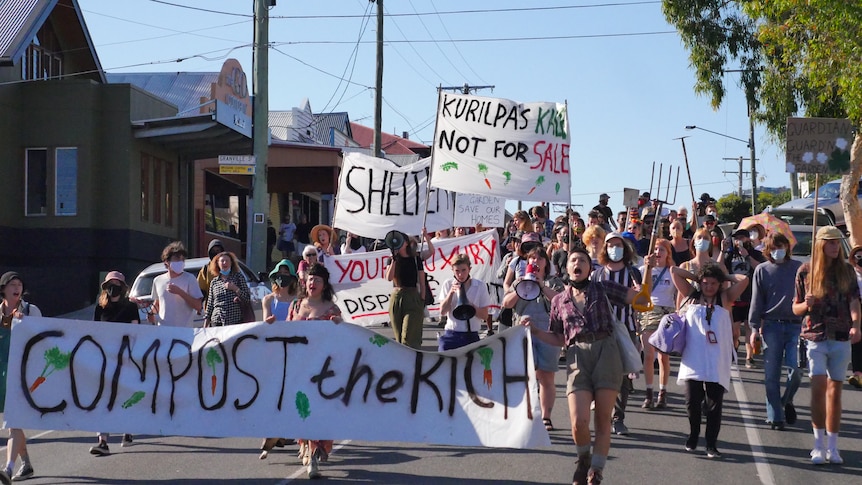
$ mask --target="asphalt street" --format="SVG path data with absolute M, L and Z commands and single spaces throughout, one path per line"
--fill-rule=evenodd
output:
M 644 410 L 639 407 L 644 398 L 642 377 L 634 382 L 636 391 L 630 398 L 626 422 L 632 434 L 613 437 L 604 483 L 670 484 L 832 484 L 862 483 L 862 392 L 845 384 L 840 445 L 845 465 L 811 466 L 808 456 L 812 442 L 809 408 L 809 383 L 806 376 L 796 399 L 799 421 L 782 432 L 766 427 L 761 367 L 734 369 L 733 390 L 726 395 L 723 422 L 718 446 L 723 455 L 722 459 L 707 459 L 702 441 L 698 450 L 689 454 L 682 449 L 688 426 L 683 404 L 682 387 L 675 384 L 676 361 L 669 386 L 669 408 L 662 410 Z M 258 460 L 260 440 L 247 438 L 219 439 L 160 436 L 136 436 L 132 446 L 121 448 L 119 435 L 110 437 L 111 454 L 103 457 L 90 456 L 87 449 L 97 441 L 93 433 L 29 430 L 28 447 L 36 473 L 30 484 L 128 484 L 151 483 L 192 484 L 284 484 L 307 480 L 304 468 L 296 457 L 296 445 L 274 450 L 266 460 Z M 552 418 L 556 429 L 550 432 L 551 448 L 524 450 L 444 446 L 407 443 L 338 441 L 329 462 L 321 465 L 325 483 L 423 484 L 475 484 L 497 482 L 516 484 L 570 483 L 574 466 L 574 446 L 571 438 L 565 394 L 565 372 L 561 369 L 557 375 L 557 397 Z M 424 332 L 426 350 L 435 350 L 436 327 L 428 325 Z M 381 334 L 391 336 L 390 328 L 376 328 Z

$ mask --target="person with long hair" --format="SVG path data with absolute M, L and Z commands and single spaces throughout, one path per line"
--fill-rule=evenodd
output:
M 678 220 L 673 220 L 670 224 L 669 228 L 671 237 L 670 242 L 671 242 L 672 256 L 675 265 L 679 266 L 684 262 L 692 259 L 691 240 L 684 237 L 684 223 Z
M 806 340 L 811 388 L 811 417 L 814 436 L 814 446 L 810 454 L 812 463 L 818 465 L 828 463 L 843 464 L 837 445 L 842 409 L 842 387 L 846 371 L 851 359 L 851 345 L 860 341 L 860 316 L 861 318 L 859 289 L 854 271 L 847 262 L 840 240 L 844 238 L 843 232 L 833 226 L 824 226 L 817 231 L 810 261 L 799 268 L 796 279 L 796 293 L 793 305 L 793 314 L 803 317 L 802 338 Z
M 612 305 L 630 305 L 637 293 L 632 289 L 610 281 L 592 282 L 589 277 L 592 270 L 592 257 L 582 248 L 574 247 L 569 255 L 567 267 L 569 282 L 565 290 L 552 299 L 549 332 L 530 325 L 531 332 L 541 341 L 557 347 L 566 347 L 567 383 L 567 395 L 573 439 L 576 445 L 578 459 L 573 478 L 573 484 L 600 484 L 610 447 L 612 413 L 623 378 L 623 365 L 619 347 L 613 335 Z M 595 401 L 595 440 L 591 448 L 590 407 Z
M 796 414 L 793 399 L 800 385 L 800 372 L 798 368 L 798 347 L 801 328 L 801 318 L 793 313 L 792 304 L 795 293 L 795 278 L 801 263 L 791 258 L 791 246 L 787 237 L 781 234 L 767 236 L 764 242 L 764 253 L 768 261 L 757 266 L 752 277 L 752 296 L 749 320 L 752 330 L 749 342 L 753 348 L 762 334 L 764 348 L 764 379 L 766 399 L 767 421 L 773 429 L 783 430 L 786 423 L 791 425 L 796 423 Z M 783 396 L 781 392 L 782 365 L 789 369 Z
M 504 296 L 502 303 L 503 308 L 513 309 L 514 315 L 513 320 L 517 318 L 519 322 L 524 319 L 529 319 L 529 324 L 544 331 L 550 329 L 550 307 L 552 299 L 564 289 L 561 279 L 551 276 L 551 263 L 546 253 L 538 246 L 529 251 L 526 256 L 528 265 L 533 265 L 536 271 L 532 273 L 541 290 L 536 299 L 527 301 L 521 298 L 514 289 L 523 278 L 518 278 L 511 291 Z M 543 423 L 548 431 L 553 430 L 551 416 L 556 396 L 554 377 L 559 365 L 560 346 L 550 345 L 535 339 L 532 343 L 534 362 L 539 389 L 539 394 Z
M 585 231 L 582 238 L 586 250 L 591 258 L 594 269 L 600 266 L 599 259 L 599 254 L 601 253 L 607 233 L 600 225 L 589 225 Z
M 23 300 L 26 288 L 22 278 L 17 272 L 9 271 L 0 276 L 0 294 L 2 298 L 0 305 L 0 315 L 2 315 L 2 324 L 0 324 L 0 412 L 5 412 L 7 376 L 12 327 L 28 316 L 42 316 L 40 309 L 35 305 Z M 7 462 L 1 472 L 15 481 L 25 480 L 32 477 L 34 472 L 27 449 L 26 437 L 23 430 L 18 428 L 10 428 L 6 450 Z M 15 474 L 12 473 L 17 457 L 21 458 L 22 465 Z
M 592 281 L 611 281 L 633 289 L 638 289 L 642 279 L 642 272 L 632 264 L 637 260 L 637 255 L 634 249 L 634 245 L 627 241 L 620 233 L 612 232 L 605 237 L 605 241 L 602 251 L 599 256 L 601 267 L 594 270 L 591 276 Z M 625 423 L 625 411 L 627 403 L 633 384 L 631 375 L 624 377 L 615 405 L 613 414 L 612 433 L 619 435 L 628 435 L 629 431 Z M 630 305 L 613 306 L 616 318 L 625 324 L 632 342 L 637 346 L 637 323 L 635 317 L 635 312 Z
M 129 323 L 140 323 L 137 305 L 129 300 L 128 294 L 129 288 L 122 273 L 118 271 L 109 271 L 101 285 L 101 291 L 94 312 L 94 321 Z M 98 441 L 97 445 L 89 448 L 89 453 L 98 456 L 106 455 L 110 453 L 107 441 L 110 434 L 100 432 L 97 437 Z M 131 434 L 123 434 L 120 446 L 125 447 L 131 444 L 133 439 Z
M 394 283 L 394 288 L 390 298 L 389 314 L 396 341 L 402 344 L 417 350 L 421 349 L 424 316 L 425 272 L 421 258 L 417 255 L 415 246 L 407 235 L 401 234 L 403 244 L 393 252 L 391 263 L 386 267 L 386 279 Z
M 694 275 L 698 274 L 702 268 L 708 265 L 719 265 L 717 259 L 711 256 L 713 240 L 709 230 L 704 228 L 700 228 L 695 231 L 692 239 L 692 246 L 694 250 L 694 256 L 689 260 L 681 264 L 680 268 Z M 685 298 L 684 294 L 677 292 L 677 300 L 676 305 L 678 309 Z M 697 281 L 691 281 L 692 285 L 697 287 Z M 718 266 L 724 270 L 724 265 Z
M 675 266 L 672 257 L 672 249 L 670 241 L 662 239 L 656 241 L 653 258 L 647 257 L 648 262 L 641 271 L 650 277 L 650 298 L 654 308 L 641 314 L 640 334 L 644 357 L 644 376 L 646 388 L 646 396 L 641 408 L 648 409 L 656 408 L 662 409 L 667 407 L 667 385 L 670 373 L 670 356 L 656 351 L 655 347 L 649 343 L 649 337 L 657 330 L 662 318 L 666 315 L 676 310 L 676 290 L 671 277 L 671 269 Z M 654 362 L 658 358 L 659 366 L 659 391 L 654 401 L 653 389 L 654 379 Z M 650 265 L 648 261 L 654 261 L 655 265 Z
M 687 327 L 685 340 L 686 344 L 681 356 L 677 383 L 685 386 L 685 400 L 689 425 L 689 434 L 685 443 L 685 450 L 692 453 L 697 447 L 700 436 L 702 413 L 706 412 L 706 454 L 708 458 L 720 458 L 721 454 L 716 447 L 721 425 L 724 393 L 729 390 L 732 361 L 735 357 L 732 324 L 732 305 L 748 285 L 748 278 L 744 275 L 728 275 L 716 264 L 707 264 L 695 275 L 676 266 L 671 267 L 672 280 L 679 292 L 686 296 L 686 300 L 679 312 L 684 315 Z M 698 286 L 693 285 L 691 281 L 696 281 Z
M 513 217 L 513 221 L 515 224 L 517 230 L 523 233 L 533 232 L 533 228 L 530 216 L 527 212 L 522 210 L 519 210 L 514 213 Z
M 328 270 L 321 264 L 314 264 L 308 270 L 307 277 L 304 283 L 306 296 L 298 299 L 290 306 L 288 321 L 313 320 L 328 320 L 338 324 L 342 322 L 341 312 L 334 300 L 334 289 L 329 280 L 330 276 Z M 302 460 L 303 465 L 307 467 L 307 476 L 313 479 L 320 478 L 319 463 L 328 461 L 328 457 L 332 450 L 333 440 L 300 439 L 300 445 L 299 456 Z
M 855 388 L 862 388 L 862 341 L 851 345 L 851 370 L 852 374 L 848 377 L 848 383 Z M 857 283 L 860 287 L 860 297 L 862 297 L 862 246 L 856 245 L 851 251 L 848 259 L 855 272 Z
M 205 307 L 205 327 L 234 325 L 243 322 L 241 304 L 248 304 L 250 300 L 250 291 L 240 269 L 236 256 L 231 252 L 222 252 L 209 262 L 209 271 L 213 278 L 209 290 Z

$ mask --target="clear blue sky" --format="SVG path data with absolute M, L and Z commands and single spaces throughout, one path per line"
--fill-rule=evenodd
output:
M 720 111 L 711 110 L 708 99 L 693 94 L 694 75 L 680 39 L 662 16 L 660 1 L 539 0 L 535 2 L 460 0 L 386 0 L 384 83 L 383 130 L 394 133 L 410 132 L 410 139 L 432 143 L 438 86 L 495 85 L 494 90 L 482 90 L 476 94 L 517 100 L 567 102 L 572 135 L 573 203 L 592 208 L 601 192 L 610 193 L 612 209 L 621 210 L 623 187 L 648 190 L 652 162 L 683 166 L 677 201 L 691 204 L 680 142 L 674 138 L 685 136 L 696 197 L 706 191 L 716 197 L 736 190 L 738 162 L 722 159 L 749 155 L 745 143 L 698 130 L 686 131 L 683 126 L 696 125 L 737 138 L 748 139 L 748 122 L 744 97 L 738 86 L 738 73 L 727 74 L 728 95 Z M 270 11 L 270 110 L 289 110 L 307 97 L 314 112 L 347 111 L 352 121 L 373 127 L 375 63 L 376 5 L 365 0 L 279 1 Z M 225 58 L 236 57 L 252 79 L 253 0 L 78 0 L 104 70 L 113 72 L 218 71 Z M 758 126 L 755 136 L 760 186 L 787 186 L 783 151 Z

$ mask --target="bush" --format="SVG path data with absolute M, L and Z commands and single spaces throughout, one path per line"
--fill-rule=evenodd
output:
M 736 194 L 729 194 L 718 199 L 716 203 L 716 207 L 718 211 L 718 217 L 721 223 L 728 223 L 732 222 L 739 223 L 743 217 L 751 216 L 751 204 L 750 200 L 741 198 Z

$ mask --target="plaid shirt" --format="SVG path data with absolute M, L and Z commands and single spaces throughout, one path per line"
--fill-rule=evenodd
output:
M 817 341 L 832 340 L 836 338 L 836 332 L 848 334 L 853 324 L 850 309 L 850 301 L 859 298 L 859 288 L 855 277 L 851 277 L 851 284 L 846 293 L 841 293 L 833 284 L 828 284 L 827 293 L 804 317 L 801 335 L 805 340 Z M 800 303 L 805 301 L 805 296 L 807 292 L 808 278 L 810 270 L 810 263 L 804 263 L 798 270 L 796 278 L 796 291 L 795 302 Z M 856 273 L 848 264 L 845 270 L 852 275 Z M 846 334 L 843 338 L 850 338 Z M 831 283 L 831 279 L 826 282 Z
M 233 300 L 238 296 L 242 300 L 246 302 L 250 301 L 250 292 L 244 277 L 239 272 L 231 272 L 224 282 L 221 277 L 214 278 L 211 282 L 206 303 L 206 319 L 214 326 L 232 325 L 242 322 L 242 311 L 239 303 Z M 239 289 L 239 294 L 227 289 L 226 285 L 228 281 L 234 283 Z
M 609 281 L 594 281 L 586 288 L 584 312 L 578 310 L 572 298 L 571 288 L 567 286 L 565 291 L 554 297 L 551 304 L 550 321 L 550 332 L 564 335 L 567 346 L 573 345 L 575 338 L 583 332 L 591 333 L 602 332 L 613 333 L 612 311 L 605 299 L 605 295 L 612 305 L 619 306 L 625 305 L 629 289 L 625 286 Z

